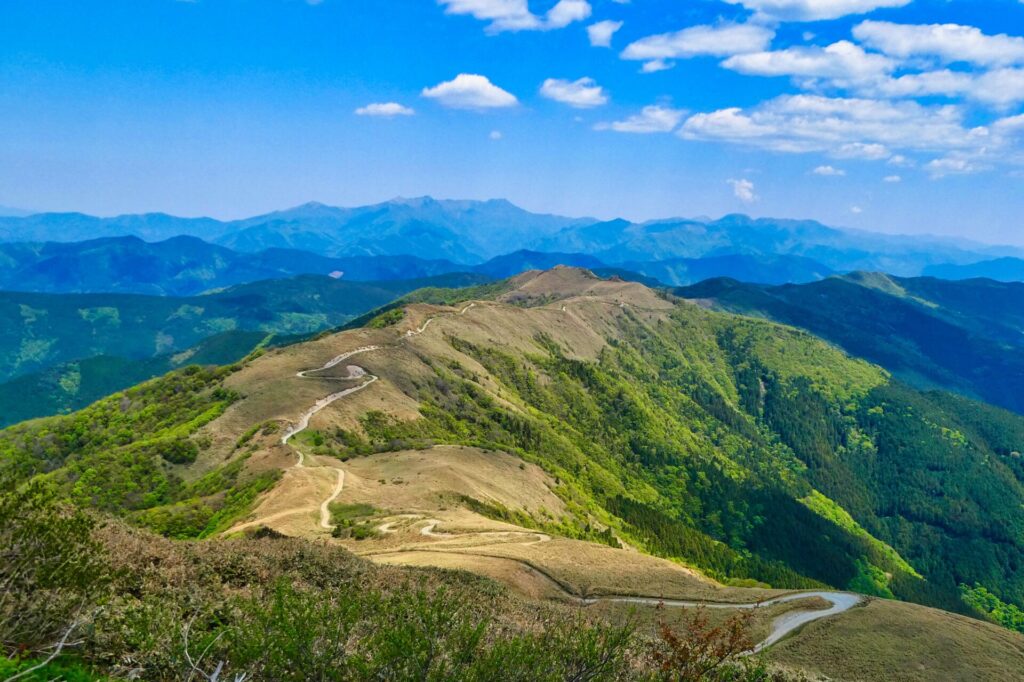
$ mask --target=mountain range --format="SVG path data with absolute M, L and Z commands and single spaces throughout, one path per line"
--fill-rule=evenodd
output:
M 342 208 L 313 203 L 241 220 L 223 221 L 206 218 L 181 218 L 159 213 L 102 218 L 76 213 L 45 213 L 19 217 L 0 217 L 0 242 L 86 241 L 102 237 L 135 236 L 149 242 L 187 235 L 248 254 L 273 249 L 301 250 L 329 257 L 360 257 L 390 255 L 412 255 L 429 260 L 441 259 L 472 265 L 518 250 L 585 254 L 614 267 L 629 261 L 655 261 L 741 255 L 764 257 L 791 256 L 808 258 L 833 271 L 872 270 L 907 276 L 921 275 L 926 267 L 944 264 L 967 264 L 1002 256 L 1024 257 L 1022 249 L 919 236 L 896 236 L 827 227 L 815 221 L 785 220 L 732 215 L 717 219 L 672 219 L 637 222 L 532 214 L 504 200 L 477 201 L 422 199 L 399 199 L 364 207 Z

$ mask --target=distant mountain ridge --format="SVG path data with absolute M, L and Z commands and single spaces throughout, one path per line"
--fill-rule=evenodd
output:
M 920 275 L 927 267 L 944 264 L 966 264 L 1006 255 L 1024 257 L 1024 249 L 983 245 L 923 236 L 897 236 L 834 228 L 809 220 L 788 220 L 731 215 L 715 220 L 673 218 L 636 223 L 621 219 L 608 221 L 531 213 L 501 198 L 485 201 L 445 200 L 422 197 L 351 208 L 334 207 L 315 202 L 242 220 L 222 221 L 209 218 L 180 218 L 160 213 L 100 218 L 79 213 L 53 213 L 0 217 L 0 242 L 82 241 L 99 237 L 134 236 L 150 242 L 187 234 L 240 252 L 254 253 L 272 249 L 296 249 L 330 257 L 355 257 L 408 255 L 475 265 L 504 254 L 522 250 L 585 254 L 615 267 L 625 262 L 717 257 L 726 255 L 791 256 L 811 259 L 834 271 L 877 270 L 904 276 Z
M 241 251 L 252 252 L 275 248 L 307 250 L 326 256 L 413 255 L 429 259 L 449 259 L 464 262 L 479 262 L 509 251 L 540 236 L 549 235 L 571 225 L 590 220 L 529 213 L 504 200 L 474 201 L 438 200 L 426 197 L 414 199 L 398 199 L 374 205 L 352 208 L 333 207 L 315 202 L 242 220 L 220 221 L 209 218 L 179 218 L 160 213 L 101 218 L 78 213 L 46 213 L 23 217 L 0 217 L 0 241 L 81 241 L 98 237 L 135 236 L 147 241 L 159 241 L 185 234 Z
M 931 266 L 925 269 L 924 274 L 942 279 L 957 280 L 985 278 L 1003 282 L 1024 282 L 1024 258 L 1004 257 L 965 265 L 946 264 Z
M 473 265 L 442 259 L 425 259 L 410 255 L 353 256 L 333 258 L 301 250 L 273 248 L 254 253 L 240 252 L 190 236 L 180 236 L 157 242 L 146 242 L 136 236 L 99 238 L 82 242 L 0 243 L 0 290 L 51 293 L 131 293 L 151 295 L 190 296 L 249 282 L 312 274 L 329 276 L 346 281 L 406 280 L 462 272 L 476 273 L 500 279 L 533 269 L 549 269 L 557 265 L 576 266 L 629 278 L 644 277 L 654 285 L 686 285 L 712 277 L 726 277 L 767 284 L 813 281 L 834 273 L 829 267 L 803 257 L 736 255 L 660 261 L 633 261 L 614 265 L 587 254 L 519 250 Z

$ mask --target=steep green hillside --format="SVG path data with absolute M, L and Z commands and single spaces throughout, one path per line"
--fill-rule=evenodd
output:
M 856 273 L 809 284 L 765 287 L 726 280 L 713 280 L 675 291 L 684 298 L 699 299 L 719 309 L 767 318 L 806 329 L 844 348 L 848 352 L 881 365 L 905 381 L 922 388 L 940 388 L 958 392 L 1024 414 L 1024 284 L 976 280 L 954 282 L 927 278 L 900 278 L 868 273 Z
M 543 465 L 566 482 L 566 492 L 597 504 L 633 539 L 654 553 L 686 560 L 721 578 L 752 579 L 785 588 L 829 584 L 959 609 L 958 585 L 976 580 L 1016 603 L 1024 603 L 1024 579 L 1015 568 L 1024 560 L 1024 521 L 1019 512 L 1024 500 L 1024 419 L 943 393 L 922 393 L 890 380 L 882 370 L 847 357 L 809 335 L 767 323 L 704 312 L 684 304 L 675 309 L 670 322 L 650 326 L 629 315 L 619 322 L 618 336 L 594 363 L 573 360 L 570 349 L 542 336 L 528 352 L 451 340 L 453 348 L 482 365 L 500 382 L 502 397 L 522 409 L 510 412 L 486 392 L 463 365 L 433 363 L 437 379 L 413 392 L 422 405 L 423 420 L 399 423 L 367 416 L 365 446 L 351 445 L 354 434 L 346 434 L 335 444 L 343 455 L 385 448 L 391 443 L 457 442 L 516 452 Z

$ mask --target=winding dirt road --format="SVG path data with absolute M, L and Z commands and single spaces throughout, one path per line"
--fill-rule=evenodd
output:
M 818 597 L 830 603 L 830 608 L 817 610 L 799 609 L 780 615 L 772 622 L 769 636 L 760 642 L 748 653 L 755 654 L 773 645 L 809 623 L 841 614 L 866 600 L 863 596 L 846 592 L 816 591 L 794 593 L 755 603 L 730 603 L 678 600 L 626 595 L 612 595 L 590 598 L 580 597 L 570 592 L 559 582 L 550 576 L 546 576 L 565 597 L 583 606 L 599 603 L 624 603 L 681 608 L 752 609 Z M 284 445 L 308 427 L 312 417 L 336 401 L 366 388 L 379 379 L 356 365 L 348 365 L 345 377 L 310 377 L 310 373 L 330 369 L 357 355 L 387 348 L 397 347 L 404 340 L 424 333 L 438 315 L 427 319 L 420 327 L 406 332 L 398 343 L 388 346 L 364 346 L 336 356 L 320 367 L 297 372 L 296 377 L 306 379 L 317 378 L 349 381 L 365 377 L 366 381 L 320 399 L 300 416 L 299 420 L 285 431 L 280 442 Z M 439 540 L 427 548 L 412 551 L 445 551 L 437 545 L 469 538 L 490 538 L 526 536 L 534 539 L 518 544 L 531 545 L 550 541 L 551 537 L 544 533 L 533 531 L 488 531 L 458 534 L 436 532 L 436 528 L 441 522 L 436 519 L 425 519 L 419 515 L 401 515 L 395 519 L 422 519 L 426 524 L 419 531 L 419 535 Z M 332 492 L 319 506 L 321 528 L 332 530 L 329 507 L 344 491 L 345 471 L 336 467 L 327 467 L 337 472 L 337 482 Z M 304 507 L 279 512 L 235 527 L 227 532 L 234 532 L 294 514 L 310 512 L 312 508 Z M 397 520 L 379 525 L 376 530 L 384 534 L 394 534 Z M 304 468 L 305 454 L 293 446 L 297 456 L 294 468 Z M 454 314 L 463 315 L 477 304 L 470 303 Z M 535 567 L 525 562 L 520 562 L 535 570 Z

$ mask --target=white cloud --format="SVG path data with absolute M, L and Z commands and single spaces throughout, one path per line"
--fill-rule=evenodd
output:
M 372 103 L 356 109 L 354 113 L 361 116 L 365 116 L 391 118 L 397 116 L 411 116 L 415 114 L 415 110 L 395 102 L 388 102 L 386 103 Z
M 815 168 L 812 173 L 816 175 L 830 177 L 841 177 L 846 175 L 845 171 L 841 169 L 838 169 L 830 165 L 822 165 Z
M 644 73 L 653 73 L 668 70 L 674 68 L 675 64 L 674 62 L 659 59 L 645 62 L 640 69 Z
M 902 177 L 898 175 L 890 175 L 883 178 L 883 181 L 887 183 L 894 184 L 902 182 Z
M 690 27 L 676 32 L 649 36 L 634 42 L 627 46 L 621 55 L 623 59 L 632 60 L 651 61 L 693 57 L 702 55 L 723 57 L 765 50 L 774 36 L 774 31 L 766 27 L 752 24 L 722 24 L 716 26 L 702 25 Z
M 970 158 L 962 155 L 950 155 L 945 157 L 935 159 L 926 164 L 925 168 L 931 175 L 933 179 L 937 179 L 951 175 L 963 175 L 972 174 L 985 169 L 984 165 L 980 165 Z
M 837 157 L 853 159 L 874 160 L 880 160 L 887 159 L 893 155 L 884 144 L 856 142 L 844 144 L 833 152 Z
M 546 16 L 546 28 L 562 28 L 574 22 L 587 20 L 591 15 L 592 9 L 587 0 L 561 0 L 549 10 Z
M 594 129 L 628 133 L 667 133 L 675 129 L 686 114 L 685 110 L 656 105 L 651 105 L 643 108 L 641 113 L 631 116 L 624 120 L 608 123 L 598 123 Z
M 953 98 L 964 98 L 999 108 L 1004 108 L 1024 101 L 1024 68 L 1000 68 L 979 73 L 945 70 L 906 74 L 898 77 L 887 77 L 855 83 L 834 82 L 836 86 L 856 90 L 860 95 L 895 98 L 915 98 L 933 96 L 943 96 Z
M 608 97 L 604 90 L 591 78 L 581 78 L 575 81 L 549 78 L 544 81 L 540 89 L 540 94 L 549 99 L 563 103 L 576 108 L 591 108 L 601 106 L 607 103 Z
M 898 65 L 891 59 L 882 55 L 866 53 L 861 47 L 848 41 L 840 41 L 826 47 L 792 47 L 782 50 L 758 52 L 732 56 L 723 62 L 724 67 L 744 74 L 766 76 L 787 76 L 811 78 L 852 79 L 858 80 L 874 77 L 892 72 Z
M 1024 114 L 1013 116 L 997 120 L 992 126 L 993 131 L 998 134 L 1011 136 L 1019 134 L 1024 136 Z
M 479 20 L 490 22 L 486 30 L 490 33 L 509 31 L 536 30 L 548 30 L 562 28 L 576 21 L 586 20 L 591 15 L 592 9 L 587 0 L 560 0 L 543 17 L 530 12 L 527 0 L 438 0 L 448 14 L 461 15 L 469 15 Z
M 510 93 L 492 84 L 485 76 L 473 74 L 459 74 L 455 79 L 441 83 L 436 86 L 424 89 L 421 93 L 423 97 L 434 99 L 448 108 L 472 109 L 505 108 L 515 106 L 518 102 L 517 98 Z
M 864 209 L 859 206 L 855 205 L 850 207 L 850 212 L 854 214 L 854 215 L 858 215 L 862 213 Z
M 880 8 L 904 7 L 912 0 L 723 0 L 728 3 L 741 5 L 749 10 L 755 11 L 764 18 L 786 21 L 810 21 L 834 19 L 853 14 L 864 14 Z
M 905 59 L 919 57 L 933 58 L 943 63 L 965 62 L 988 67 L 1024 64 L 1024 37 L 1004 35 L 986 35 L 976 27 L 952 24 L 914 25 L 875 21 L 865 21 L 853 28 L 853 35 L 863 44 L 894 57 Z
M 755 188 L 754 183 L 747 179 L 730 179 L 726 181 L 732 188 L 735 196 L 741 201 L 748 204 L 757 201 L 758 197 L 755 192 Z
M 605 20 L 598 22 L 587 27 L 587 31 L 590 44 L 595 47 L 610 47 L 613 35 L 622 27 L 624 22 L 620 21 Z
M 496 130 L 492 130 L 489 134 L 489 139 L 495 141 L 503 139 L 503 132 Z
M 986 142 L 987 128 L 964 128 L 962 110 L 955 105 L 925 106 L 916 102 L 847 98 L 829 98 L 816 95 L 803 94 L 781 96 L 750 109 L 730 108 L 691 116 L 682 126 L 678 134 L 685 139 L 719 140 L 785 152 L 824 152 L 846 158 L 881 159 L 890 157 L 893 149 L 935 151 L 979 148 Z

